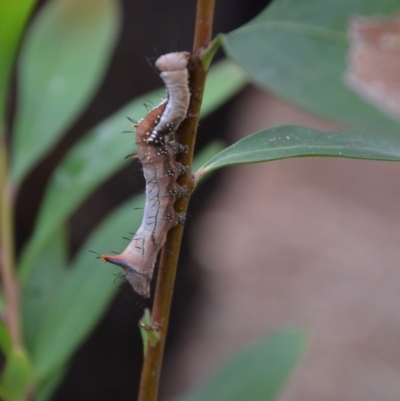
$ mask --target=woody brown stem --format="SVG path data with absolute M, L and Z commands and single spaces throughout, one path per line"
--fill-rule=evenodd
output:
M 142 369 L 138 401 L 156 401 L 157 397 L 163 357 L 166 339 L 177 266 L 184 227 L 179 225 L 169 231 L 165 245 L 162 251 L 151 321 L 151 325 L 158 328 L 160 339 L 156 345 L 148 349 Z M 178 157 L 178 161 L 185 165 L 192 166 L 194 148 L 203 94 L 207 72 L 200 60 L 201 52 L 211 41 L 215 0 L 198 0 L 194 42 L 192 57 L 192 66 L 190 70 L 190 85 L 192 97 L 188 112 L 188 117 L 180 126 L 177 133 L 177 140 L 189 150 Z M 189 197 L 183 197 L 176 202 L 175 208 L 178 213 L 186 213 L 189 202 Z M 178 183 L 189 188 L 191 193 L 193 189 L 193 179 L 190 172 L 179 179 Z

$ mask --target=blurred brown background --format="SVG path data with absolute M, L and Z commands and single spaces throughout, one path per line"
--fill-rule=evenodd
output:
M 167 394 L 175 394 L 198 383 L 238 348 L 255 338 L 284 326 L 299 325 L 308 328 L 311 334 L 310 350 L 281 400 L 287 401 L 352 400 L 400 400 L 400 262 L 400 218 L 397 210 L 400 200 L 400 165 L 396 163 L 360 161 L 341 159 L 305 158 L 231 168 L 224 172 L 218 189 L 207 202 L 207 210 L 188 233 L 191 249 L 200 268 L 203 272 L 204 294 L 196 313 L 189 316 L 184 341 L 169 360 L 165 387 Z M 255 89 L 248 89 L 236 104 L 229 123 L 232 141 L 264 127 L 286 123 L 299 124 L 323 130 L 340 130 L 340 126 L 317 119 Z M 182 388 L 177 389 L 177 379 Z
M 183 393 L 202 381 L 230 355 L 250 341 L 288 325 L 299 325 L 308 328 L 311 334 L 310 350 L 281 400 L 288 401 L 346 400 L 351 401 L 400 400 L 400 251 L 398 246 L 400 215 L 397 211 L 400 199 L 400 164 L 392 163 L 313 158 L 285 160 L 271 163 L 230 168 L 213 175 L 196 192 L 190 207 L 192 217 L 186 232 L 176 288 L 161 393 L 165 400 Z M 17 211 L 19 247 L 23 245 L 30 232 L 44 186 L 57 161 L 81 135 L 132 98 L 160 85 L 160 80 L 145 59 L 170 51 L 191 49 L 196 1 L 127 1 L 123 3 L 123 31 L 105 82 L 95 99 L 53 154 L 33 173 L 22 191 Z M 54 397 L 54 401 L 93 399 L 100 401 L 136 399 L 142 354 L 137 322 L 143 312 L 144 304 L 122 289 L 101 324 L 75 356 L 66 379 Z M 327 130 L 341 127 L 315 118 L 253 88 L 247 90 L 200 125 L 198 148 L 215 138 L 224 138 L 229 145 L 242 137 L 266 126 L 291 123 Z M 143 184 L 142 180 L 128 181 L 133 169 L 127 167 L 95 193 L 71 219 L 71 258 L 90 231 L 105 214 Z M 246 22 L 266 6 L 267 1 L 245 0 L 217 0 L 215 32 L 228 32 Z

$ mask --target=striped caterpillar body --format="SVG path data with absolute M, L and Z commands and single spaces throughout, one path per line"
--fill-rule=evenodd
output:
M 184 52 L 162 55 L 156 62 L 156 67 L 161 71 L 160 75 L 166 85 L 167 93 L 167 98 L 149 112 L 136 126 L 136 135 L 137 155 L 143 166 L 143 170 L 146 183 L 146 197 L 143 220 L 140 227 L 125 250 L 120 255 L 101 255 L 102 259 L 121 267 L 126 278 L 136 292 L 145 298 L 150 298 L 150 282 L 152 278 L 157 255 L 164 244 L 169 230 L 184 220 L 184 216 L 178 215 L 174 208 L 174 204 L 178 198 L 186 195 L 187 189 L 178 185 L 177 180 L 178 176 L 188 173 L 188 168 L 176 161 L 177 154 L 186 151 L 184 147 L 176 142 L 172 136 L 181 123 L 186 117 L 190 99 L 190 93 L 188 85 L 188 65 L 191 54 Z

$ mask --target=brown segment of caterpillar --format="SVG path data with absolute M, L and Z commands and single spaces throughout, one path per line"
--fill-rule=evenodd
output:
M 126 278 L 136 292 L 145 298 L 150 298 L 150 282 L 152 278 L 157 256 L 165 242 L 168 231 L 179 223 L 184 221 L 184 216 L 178 214 L 173 207 L 177 199 L 187 194 L 187 189 L 178 185 L 177 180 L 180 175 L 185 174 L 190 170 L 175 160 L 179 152 L 185 151 L 185 147 L 177 143 L 172 136 L 181 123 L 186 118 L 190 100 L 188 65 L 190 58 L 190 54 L 186 52 L 177 52 L 163 55 L 156 62 L 156 67 L 161 71 L 160 75 L 165 84 L 167 92 L 167 98 L 149 112 L 136 126 L 136 135 L 137 155 L 143 167 L 143 171 L 146 184 L 146 198 L 142 223 L 138 230 L 125 250 L 120 255 L 101 255 L 102 259 L 121 267 Z

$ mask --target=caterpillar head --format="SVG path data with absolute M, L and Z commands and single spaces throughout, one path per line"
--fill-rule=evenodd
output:
M 185 69 L 188 65 L 190 60 L 190 53 L 186 52 L 174 52 L 163 55 L 157 59 L 155 64 L 158 70 L 162 72 L 167 71 L 176 71 Z

